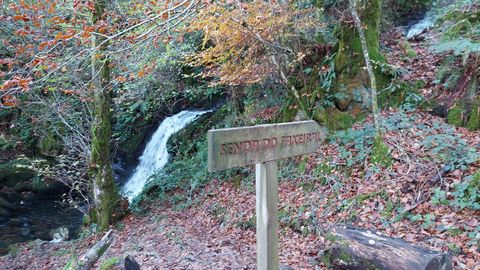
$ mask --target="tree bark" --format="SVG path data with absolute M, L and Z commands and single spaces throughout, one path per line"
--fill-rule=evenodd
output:
M 350 226 L 342 225 L 335 225 L 329 234 L 335 239 L 333 245 L 324 253 L 324 260 L 331 269 L 349 269 L 356 270 L 371 269 L 394 270 L 452 270 L 451 257 L 447 254 L 433 251 L 412 245 L 402 240 L 383 236 L 378 233 Z
M 118 197 L 113 177 L 110 152 L 111 130 L 111 95 L 110 76 L 109 61 L 107 53 L 108 45 L 104 36 L 98 34 L 94 34 L 92 43 L 94 50 L 91 61 L 92 77 L 92 87 L 94 94 L 94 116 L 92 130 L 91 172 L 94 203 L 96 212 L 96 221 L 102 230 L 106 230 L 110 225 L 114 207 Z M 97 27 L 103 18 L 107 1 L 105 0 L 95 0 L 92 19 L 93 25 Z M 97 33 L 101 29 L 96 29 Z
M 365 32 L 363 29 L 361 21 L 357 13 L 356 8 L 356 0 L 350 0 L 350 8 L 352 16 L 354 21 L 355 27 L 357 29 L 361 44 L 362 51 L 364 58 L 366 68 L 370 79 L 371 99 L 371 104 L 374 120 L 374 124 L 377 136 L 381 136 L 381 130 L 378 118 L 379 118 L 378 106 L 377 95 L 377 88 L 376 77 L 372 68 L 371 63 L 370 54 L 369 54 L 367 41 L 365 36 Z
M 109 230 L 102 238 L 99 242 L 98 242 L 86 252 L 80 260 L 79 265 L 79 269 L 82 270 L 88 270 L 92 268 L 93 266 L 103 254 L 113 241 L 113 235 L 112 230 Z

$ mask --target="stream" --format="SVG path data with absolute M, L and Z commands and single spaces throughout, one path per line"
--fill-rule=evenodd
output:
M 38 239 L 48 241 L 52 240 L 52 231 L 61 228 L 68 228 L 68 239 L 75 238 L 82 223 L 82 213 L 78 210 L 67 207 L 59 203 L 61 197 L 57 197 L 42 198 L 33 196 L 30 198 L 20 198 L 12 197 L 8 198 L 11 208 L 10 207 L 8 218 L 0 218 L 0 255 L 7 253 L 9 245 L 22 242 Z M 148 179 L 152 175 L 157 171 L 162 169 L 168 161 L 169 157 L 167 146 L 168 139 L 174 134 L 196 119 L 201 115 L 209 111 L 193 111 L 185 110 L 164 119 L 148 141 L 136 167 L 127 181 L 120 179 L 115 179 L 121 183 L 125 183 L 121 188 L 123 195 L 128 197 L 129 201 L 131 201 L 140 194 Z M 123 168 L 116 168 L 114 165 L 114 170 L 118 170 Z
M 67 239 L 75 238 L 82 223 L 82 213 L 75 209 L 63 205 L 59 202 L 60 198 L 34 198 L 30 199 L 10 199 L 12 206 L 11 213 L 8 220 L 0 220 L 0 255 L 6 252 L 9 245 L 22 242 L 38 239 L 48 241 L 52 240 L 51 232 L 63 227 L 68 229 L 68 235 Z

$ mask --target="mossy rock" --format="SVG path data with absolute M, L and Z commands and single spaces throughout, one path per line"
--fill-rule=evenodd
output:
M 333 107 L 323 110 L 325 109 L 317 109 L 314 115 L 314 120 L 323 125 L 327 127 L 329 131 L 340 130 L 348 129 L 356 122 L 358 117 L 356 117 L 346 112 L 343 112 Z
M 229 111 L 228 105 L 224 105 L 219 109 L 213 112 L 206 113 L 201 116 L 195 121 L 189 124 L 184 128 L 169 138 L 167 145 L 169 153 L 175 156 L 180 154 L 181 155 L 187 155 L 191 154 L 197 150 L 195 142 L 200 138 L 204 138 L 207 131 L 212 128 L 215 124 L 219 123 L 228 115 Z
M 367 72 L 364 70 L 365 62 L 361 42 L 357 32 L 352 24 L 344 22 L 335 31 L 339 40 L 337 44 L 338 50 L 335 57 L 335 66 L 336 80 L 334 90 L 337 107 L 343 111 L 347 110 L 351 101 L 354 100 L 354 92 L 357 88 L 366 90 L 371 87 Z M 363 24 L 366 26 L 364 31 L 368 49 L 369 56 L 372 62 L 373 69 L 376 79 L 377 89 L 383 89 L 388 86 L 392 76 L 383 72 L 382 65 L 386 64 L 386 58 L 380 53 L 379 46 L 379 37 L 381 13 L 381 1 L 377 0 L 368 0 L 365 4 L 366 9 L 362 9 L 360 16 Z M 367 99 L 362 100 L 364 107 L 370 107 Z
M 118 264 L 121 260 L 121 258 L 117 257 L 112 257 L 114 258 L 109 258 L 104 261 L 100 266 L 100 270 L 108 270 L 113 269 L 114 266 Z
M 29 180 L 33 178 L 37 174 L 32 167 L 30 162 L 25 158 L 19 158 L 17 159 L 11 160 L 7 162 L 0 164 L 0 183 L 7 186 L 14 187 L 16 183 Z
M 414 51 L 410 44 L 406 39 L 402 39 L 399 43 L 400 47 L 405 51 L 405 56 L 408 58 L 416 58 L 417 56 L 417 55 L 416 51 Z
M 1 196 L 0 197 L 0 207 L 6 209 L 12 209 L 13 207 L 13 205 L 6 200 L 6 199 Z
M 381 136 L 377 136 L 374 141 L 374 143 L 371 155 L 371 162 L 374 164 L 381 165 L 388 168 L 389 167 L 393 164 L 393 160 L 390 154 L 390 150 L 386 144 L 384 142 L 382 137 Z
M 453 107 L 449 109 L 447 116 L 447 121 L 448 123 L 459 127 L 463 125 L 464 119 L 464 105 L 460 103 L 458 103 L 453 106 Z
M 39 154 L 41 155 L 54 157 L 58 155 L 62 150 L 61 144 L 57 138 L 50 132 L 49 131 L 46 135 L 38 139 L 37 142 L 36 147 Z
M 466 127 L 470 130 L 474 131 L 475 130 L 480 130 L 480 97 L 477 101 L 472 104 L 469 115 L 468 114 L 468 119 L 466 123 Z
M 151 126 L 145 126 L 143 127 L 139 127 L 136 131 L 131 133 L 127 140 L 119 144 L 119 152 L 122 153 L 122 157 L 124 157 L 126 162 L 128 163 L 133 161 L 137 159 L 138 153 L 144 141 L 150 132 L 152 128 Z
M 480 129 L 480 98 L 475 101 L 469 103 L 471 104 L 466 104 L 466 102 L 457 102 L 454 106 L 449 109 L 447 116 L 447 121 L 448 123 L 458 127 L 465 127 L 473 131 Z
M 298 109 L 294 108 L 293 104 L 295 104 L 294 98 L 293 97 L 289 97 L 280 109 L 280 112 L 278 116 L 275 120 L 275 121 L 280 123 L 283 122 L 289 122 L 293 121 L 297 113 Z
M 392 85 L 392 90 L 390 91 L 386 90 L 378 94 L 378 102 L 380 107 L 399 107 L 403 105 L 409 104 L 413 107 L 420 107 L 427 106 L 428 102 L 425 101 L 421 95 L 418 90 L 423 87 L 423 82 L 419 81 L 413 83 L 407 82 L 401 81 L 403 82 L 398 82 L 394 85 Z M 411 98 L 415 96 L 417 98 Z

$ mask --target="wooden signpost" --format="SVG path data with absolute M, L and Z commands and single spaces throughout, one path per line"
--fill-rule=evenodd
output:
M 208 164 L 210 173 L 231 168 L 256 164 L 256 199 L 257 269 L 266 270 L 279 270 L 278 253 L 278 197 L 277 160 L 311 153 L 315 152 L 325 140 L 325 131 L 314 121 L 302 121 L 298 122 L 252 126 L 248 127 L 232 128 L 213 130 L 208 130 Z

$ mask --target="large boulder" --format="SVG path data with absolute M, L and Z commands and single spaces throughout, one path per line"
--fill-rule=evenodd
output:
M 1 185 L 13 187 L 19 182 L 26 181 L 32 179 L 35 174 L 35 172 L 31 164 L 27 158 L 17 158 L 0 164 L 0 183 Z
M 8 220 L 10 215 L 10 211 L 13 209 L 13 205 L 6 200 L 6 199 L 1 196 L 0 197 L 0 221 L 4 220 Z

